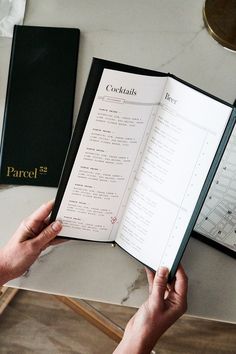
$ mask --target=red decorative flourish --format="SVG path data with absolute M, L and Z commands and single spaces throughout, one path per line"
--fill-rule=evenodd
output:
M 117 217 L 115 216 L 116 217 L 111 217 L 111 223 L 114 224 L 117 222 Z

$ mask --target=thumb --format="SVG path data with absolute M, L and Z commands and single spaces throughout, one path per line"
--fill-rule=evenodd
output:
M 158 300 L 162 301 L 164 300 L 165 292 L 167 287 L 167 283 L 169 271 L 168 268 L 164 267 L 160 267 L 156 273 L 153 283 L 153 287 L 152 292 L 153 297 L 157 299 Z
M 61 222 L 57 220 L 58 221 L 56 221 L 52 223 L 43 230 L 42 231 L 39 235 L 32 239 L 31 241 L 35 248 L 41 249 L 48 245 L 51 241 L 55 238 L 62 228 L 62 226 Z

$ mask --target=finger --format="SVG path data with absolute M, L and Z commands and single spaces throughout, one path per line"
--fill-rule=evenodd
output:
M 149 288 L 149 294 L 151 294 L 153 285 L 153 281 L 155 276 L 155 273 L 148 268 L 146 266 L 145 269 L 147 277 Z
M 164 300 L 168 299 L 170 295 L 170 291 L 168 290 L 166 290 L 164 294 Z
M 48 217 L 52 210 L 54 203 L 54 201 L 52 200 L 42 205 L 27 218 L 30 220 L 36 220 L 42 222 Z
M 157 300 L 163 300 L 164 298 L 167 287 L 168 276 L 169 272 L 168 268 L 164 267 L 160 267 L 156 273 L 153 283 L 152 294 Z
M 170 296 L 172 295 L 174 288 L 175 283 L 175 279 L 172 279 L 174 280 L 170 283 L 171 284 L 167 283 L 166 291 L 165 292 L 164 299 L 166 299 Z
M 179 265 L 178 269 L 176 273 L 175 280 L 175 287 L 174 289 L 177 294 L 181 297 L 185 297 L 187 294 L 188 283 L 188 279 L 186 274 L 182 266 L 183 265 Z
M 49 225 L 50 221 L 50 215 L 44 220 L 44 223 L 47 227 Z
M 174 277 L 171 282 L 172 283 L 168 283 L 167 286 L 169 291 L 174 291 L 175 289 L 175 284 L 176 278 Z
M 21 241 L 23 241 L 29 238 L 35 237 L 39 232 L 41 232 L 42 228 L 45 224 L 44 225 L 44 220 L 48 217 L 51 212 L 54 202 L 55 201 L 50 201 L 47 203 L 42 205 L 25 220 L 21 223 L 20 229 L 22 237 L 21 236 Z
M 55 238 L 62 228 L 62 226 L 61 222 L 57 220 L 45 228 L 38 236 L 34 238 L 30 241 L 36 249 L 41 250 L 46 246 L 53 240 L 55 239 Z
M 50 221 L 50 214 L 42 223 L 41 221 L 41 225 L 38 227 L 38 231 L 37 234 L 38 234 L 49 225 Z
M 41 251 L 45 250 L 46 249 L 51 246 L 55 246 L 69 241 L 69 240 L 58 238 L 57 237 L 51 241 L 42 248 Z

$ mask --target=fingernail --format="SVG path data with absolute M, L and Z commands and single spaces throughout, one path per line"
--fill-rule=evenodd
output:
M 51 224 L 52 229 L 56 232 L 59 232 L 61 230 L 62 226 L 61 222 L 57 220 Z
M 158 275 L 162 277 L 167 278 L 169 273 L 169 269 L 166 267 L 161 266 L 161 267 L 158 268 Z

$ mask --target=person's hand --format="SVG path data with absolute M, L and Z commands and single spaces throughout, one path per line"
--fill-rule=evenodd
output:
M 4 248 L 0 249 L 0 286 L 12 279 L 20 276 L 25 273 L 28 269 L 38 257 L 42 251 L 46 249 L 48 246 L 61 242 L 54 239 L 61 229 L 62 225 L 58 220 L 48 225 L 48 219 L 52 209 L 53 203 L 52 201 L 43 205 L 26 219 L 22 221 L 19 227 Z
M 153 272 L 146 268 L 147 275 L 149 286 L 149 296 L 147 300 L 130 320 L 127 325 L 122 340 L 114 352 L 114 354 L 149 354 L 159 338 L 187 309 L 187 277 L 181 265 L 179 266 L 175 278 L 170 285 L 167 284 L 168 274 L 168 269 L 163 267 L 160 268 L 156 275 Z

